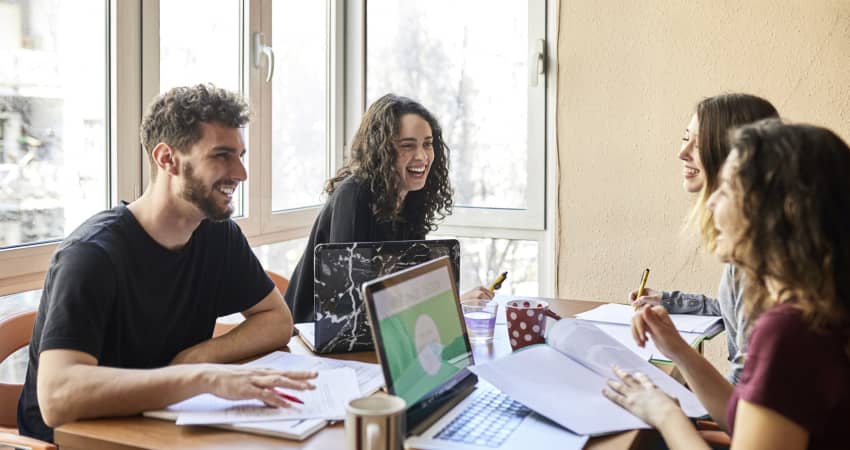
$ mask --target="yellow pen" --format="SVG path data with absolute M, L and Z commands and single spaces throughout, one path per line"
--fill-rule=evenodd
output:
M 505 280 L 507 276 L 507 271 L 502 273 L 491 283 L 491 284 L 488 289 L 495 294 L 495 290 L 499 289 Z
M 644 289 L 649 275 L 650 269 L 646 268 L 643 273 L 641 280 L 640 285 L 635 298 L 635 302 L 633 305 L 634 310 L 638 309 L 637 301 L 643 294 Z

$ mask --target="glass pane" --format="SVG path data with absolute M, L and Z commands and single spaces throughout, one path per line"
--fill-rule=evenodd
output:
M 58 0 L 9 0 L 0 2 L 0 81 L 0 248 L 60 239 L 94 213 L 107 207 L 108 191 L 108 153 L 106 137 L 107 47 L 107 22 L 105 0 L 81 0 L 77 3 Z
M 240 92 L 240 44 L 240 0 L 172 0 L 160 2 L 160 92 L 164 92 L 173 87 L 206 83 L 212 83 L 219 87 Z
M 4 319 L 8 316 L 23 311 L 37 310 L 41 294 L 41 289 L 30 291 L 0 297 L 0 320 Z M 28 360 L 28 345 L 23 348 L 18 350 L 2 361 L 0 361 L 0 383 L 12 383 L 19 384 L 24 382 Z
M 323 185 L 327 177 L 327 63 L 327 2 L 321 1 L 273 2 L 272 7 L 273 36 L 272 43 L 277 63 L 272 86 L 272 210 L 278 211 L 322 204 Z
M 370 0 L 367 4 L 367 95 L 369 103 L 388 92 L 415 98 L 435 114 L 443 127 L 444 138 L 451 149 L 451 173 L 456 205 L 463 206 L 523 209 L 527 207 L 527 101 L 528 5 L 524 2 L 509 0 L 432 0 L 427 2 L 387 0 Z M 481 20 L 485 11 L 487 19 Z
M 457 238 L 461 246 L 461 271 L 459 291 L 462 293 L 477 286 L 489 286 L 501 272 L 508 271 L 508 276 L 497 293 L 507 295 L 537 296 L 539 292 L 538 264 L 539 250 L 537 241 L 482 238 Z M 433 238 L 447 238 L 447 236 L 433 236 Z
M 160 93 L 174 87 L 209 83 L 232 91 L 241 92 L 240 79 L 241 67 L 241 26 L 240 22 L 241 2 L 237 0 L 180 0 L 180 1 L 160 1 Z M 244 216 L 244 183 L 240 183 L 234 196 L 234 217 Z
M 253 248 L 255 254 L 265 269 L 273 271 L 283 276 L 289 280 L 306 247 L 308 238 L 304 238 L 264 245 Z

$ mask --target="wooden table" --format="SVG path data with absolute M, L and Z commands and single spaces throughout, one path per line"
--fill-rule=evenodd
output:
M 55 429 L 54 439 L 62 450 L 139 449 L 293 449 L 338 450 L 344 447 L 344 426 L 340 423 L 326 427 L 305 441 L 294 441 L 199 426 L 178 426 L 171 422 L 134 416 L 126 418 L 115 418 L 80 421 L 64 425 Z M 591 439 L 585 448 L 596 450 L 619 450 L 653 447 L 659 436 L 655 431 L 637 430 Z M 472 345 L 475 361 L 484 361 L 497 358 L 511 352 L 505 326 L 497 326 L 495 342 L 484 345 Z M 571 316 L 598 306 L 599 302 L 569 300 L 542 299 L 549 301 L 553 310 L 563 316 Z M 338 358 L 377 363 L 376 355 L 371 352 L 332 355 Z M 293 338 L 287 349 L 296 354 L 312 354 L 297 338 Z

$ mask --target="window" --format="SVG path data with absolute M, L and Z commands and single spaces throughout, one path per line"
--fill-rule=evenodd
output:
M 445 220 L 433 237 L 460 236 L 462 252 L 461 290 L 488 284 L 502 271 L 509 271 L 508 281 L 499 292 L 517 295 L 543 295 L 549 291 L 540 285 L 551 280 L 551 252 L 545 225 L 546 175 L 546 84 L 545 75 L 546 3 L 538 0 L 525 2 L 472 0 L 460 2 L 448 0 L 417 1 L 369 0 L 365 5 L 366 27 L 365 86 L 367 104 L 389 92 L 414 98 L 435 114 L 443 127 L 443 136 L 451 151 L 451 180 L 455 193 L 453 214 Z M 481 20 L 485 8 L 488 19 Z
M 464 292 L 477 286 L 483 286 L 488 287 L 500 273 L 507 271 L 508 275 L 498 292 L 500 294 L 526 296 L 540 296 L 537 258 L 539 254 L 539 246 L 536 241 L 486 238 L 459 238 L 462 253 L 461 260 L 460 293 Z
M 105 209 L 108 199 L 107 91 L 106 3 L 102 0 L 82 0 L 73 4 L 59 0 L 18 0 L 0 2 L 0 60 L 6 61 L 0 68 L 0 248 L 11 248 L 60 240 L 94 212 Z
M 288 274 L 324 199 L 323 183 L 342 165 L 345 145 L 352 137 L 367 104 L 388 91 L 416 98 L 437 114 L 452 152 L 452 181 L 457 193 L 454 212 L 434 235 L 460 236 L 465 248 L 469 279 L 481 284 L 489 282 L 493 270 L 510 270 L 508 289 L 515 293 L 546 292 L 533 286 L 545 286 L 549 232 L 545 230 L 546 83 L 544 62 L 547 6 L 544 0 L 448 1 L 334 0 L 299 2 L 263 0 L 78 0 L 0 0 L 0 55 L 13 62 L 0 69 L 0 294 L 40 287 L 56 242 L 97 211 L 141 195 L 148 180 L 147 159 L 137 142 L 141 112 L 157 94 L 175 86 L 209 82 L 244 94 L 254 115 L 246 131 L 248 180 L 237 195 L 237 221 L 268 267 Z M 504 265 L 495 268 L 492 257 L 504 253 Z M 486 8 L 488 20 L 477 20 Z
M 182 0 L 178 1 L 161 1 L 159 7 L 159 92 L 163 93 L 174 87 L 211 83 L 218 87 L 237 92 L 243 92 L 241 79 L 242 67 L 242 31 L 241 14 L 242 6 L 240 0 Z M 244 185 L 240 184 L 234 196 L 234 217 L 244 217 Z
M 411 97 L 418 100 L 436 115 L 442 126 L 444 138 L 451 149 L 451 175 L 459 219 L 450 219 L 448 224 L 492 226 L 493 212 L 498 209 L 500 223 L 505 227 L 542 229 L 543 173 L 543 140 L 529 138 L 531 130 L 536 138 L 539 126 L 528 122 L 532 112 L 542 111 L 543 102 L 532 102 L 543 89 L 543 83 L 529 86 L 529 48 L 532 40 L 543 39 L 542 30 L 529 27 L 529 15 L 542 13 L 527 3 L 508 0 L 496 1 L 466 1 L 436 0 L 425 2 L 398 2 L 391 0 L 371 0 L 367 2 L 366 61 L 367 104 L 388 92 Z M 482 9 L 487 9 L 487 20 L 480 20 Z M 539 74 L 532 72 L 535 82 Z
M 276 54 L 277 67 L 272 82 L 272 114 L 271 129 L 272 137 L 271 208 L 273 212 L 320 205 L 324 202 L 322 194 L 324 182 L 328 177 L 328 134 L 327 13 L 327 3 L 319 1 L 302 2 L 277 2 L 272 5 L 272 47 Z

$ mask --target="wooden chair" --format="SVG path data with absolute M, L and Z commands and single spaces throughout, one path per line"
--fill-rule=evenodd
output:
M 56 450 L 55 445 L 38 440 L 17 435 L 17 405 L 23 388 L 23 384 L 5 383 L 0 383 L 0 447 L 8 446 L 30 448 L 34 450 Z M 27 311 L 10 315 L 0 320 L 0 362 L 8 358 L 11 354 L 28 345 L 30 341 L 36 316 L 36 311 Z
M 267 270 L 266 273 L 272 280 L 282 296 L 288 287 L 289 280 L 276 272 Z M 239 324 L 217 322 L 214 329 L 213 338 L 218 337 L 228 332 L 237 326 Z

